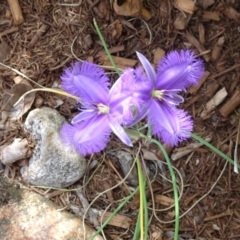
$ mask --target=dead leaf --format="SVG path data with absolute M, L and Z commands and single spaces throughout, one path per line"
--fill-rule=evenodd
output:
M 121 1 L 121 3 L 117 0 L 115 0 L 113 4 L 113 6 L 115 13 L 122 16 L 135 17 L 139 15 L 141 10 L 140 1 L 138 0 L 126 0 L 123 4 Z
M 20 103 L 15 106 L 14 105 L 24 93 L 31 90 L 33 88 L 29 85 L 24 83 L 18 83 L 20 84 L 15 84 L 10 91 L 5 93 L 3 97 L 1 112 L 2 114 L 2 119 L 6 119 L 6 117 L 11 120 L 16 120 L 20 119 L 23 115 L 25 113 L 30 109 L 35 98 L 35 93 L 31 93 L 26 96 Z

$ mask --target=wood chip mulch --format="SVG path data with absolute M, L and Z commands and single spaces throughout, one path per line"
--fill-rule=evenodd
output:
M 110 64 L 92 22 L 95 17 L 118 67 L 122 69 L 139 65 L 135 52 L 142 52 L 154 65 L 166 53 L 171 50 L 191 48 L 205 61 L 206 72 L 199 85 L 191 88 L 184 94 L 185 102 L 181 107 L 192 113 L 195 124 L 194 132 L 205 139 L 209 137 L 211 144 L 232 158 L 236 144 L 239 125 L 240 85 L 239 79 L 240 75 L 240 3 L 235 0 L 212 0 L 186 1 L 180 0 L 170 1 L 166 0 L 158 1 L 149 0 L 139 1 L 130 0 L 98 1 L 88 0 L 84 1 L 56 0 L 19 1 L 18 8 L 12 0 L 0 2 L 0 61 L 24 74 L 42 86 L 49 88 L 59 86 L 62 70 L 78 59 L 91 61 L 106 66 L 113 81 L 118 76 L 109 68 Z M 183 179 L 183 191 L 180 201 L 180 211 L 183 216 L 180 220 L 180 239 L 212 239 L 217 240 L 240 239 L 240 176 L 234 173 L 232 165 L 203 146 L 196 146 L 193 152 L 172 162 L 179 171 Z M 103 154 L 96 154 L 89 159 L 90 163 L 98 160 L 99 168 L 92 174 L 96 167 L 89 170 L 81 184 L 88 183 L 82 192 L 89 203 L 100 193 L 114 186 L 124 177 L 115 157 L 110 152 L 125 147 L 114 137 Z M 168 209 L 172 204 L 173 198 L 172 185 L 159 174 L 152 183 L 155 202 L 156 216 L 149 210 L 151 216 L 149 228 L 149 239 L 172 239 L 174 228 L 174 207 Z M 134 197 L 116 216 L 111 224 L 106 227 L 104 231 L 107 239 L 132 239 L 139 206 L 138 197 Z M 48 106 L 56 109 L 69 120 L 78 112 L 73 101 L 52 93 L 37 92 L 32 108 Z M 129 195 L 131 187 L 126 183 L 100 196 L 91 207 L 100 212 L 106 211 L 105 217 L 119 205 L 120 200 Z M 44 189 L 31 187 L 32 190 L 48 197 L 58 204 L 73 212 L 71 205 L 83 206 L 75 192 L 65 192 L 54 190 L 48 192 Z M 27 114 L 9 128 L 0 124 L 0 145 L 12 142 L 15 137 L 27 137 L 22 127 Z M 18 74 L 0 65 L 0 100 L 3 107 L 3 94 L 14 86 L 13 80 Z M 27 164 L 27 159 L 6 167 L 4 172 L 7 176 L 21 182 L 19 171 L 20 166 Z M 153 153 L 156 158 L 164 159 L 156 146 L 141 142 L 143 150 Z M 181 144 L 180 149 L 169 149 L 169 153 L 186 150 L 194 140 Z M 170 178 L 165 166 L 160 174 Z M 148 188 L 148 205 L 152 207 L 151 195 Z M 94 227 L 94 223 L 88 217 L 87 222 Z M 31 83 L 33 88 L 39 87 Z M 155 165 L 152 160 L 150 165 Z

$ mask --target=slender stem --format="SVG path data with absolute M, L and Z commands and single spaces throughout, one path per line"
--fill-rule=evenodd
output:
M 192 139 L 193 138 L 201 143 L 202 143 L 213 151 L 217 154 L 222 157 L 229 162 L 234 165 L 234 160 L 233 160 L 225 154 L 206 141 L 200 137 L 198 136 L 193 133 L 191 135 Z M 237 167 L 238 165 L 238 169 L 240 169 L 240 165 L 238 163 Z
M 113 59 L 109 51 L 105 41 L 99 27 L 98 26 L 98 25 L 95 19 L 93 19 L 94 26 L 102 43 L 105 51 L 109 59 L 117 74 L 120 75 L 120 72 Z
M 137 164 L 138 176 L 139 185 L 140 197 L 140 205 L 139 209 L 140 223 L 140 239 L 143 240 L 144 238 L 144 217 L 143 200 L 144 194 L 143 192 L 145 191 L 143 183 L 143 179 L 141 166 L 138 155 L 137 158 L 136 156 L 137 160 L 136 162 Z
M 175 209 L 175 225 L 174 236 L 174 240 L 178 240 L 179 224 L 179 206 L 178 191 L 176 182 L 176 178 L 172 165 L 171 161 L 165 149 L 162 144 L 154 139 L 148 137 L 142 134 L 141 133 L 141 137 L 142 137 L 149 140 L 157 145 L 161 150 L 162 151 L 167 162 L 167 163 L 171 177 L 173 186 L 174 197 Z
M 133 240 L 139 240 L 139 235 L 140 229 L 139 225 L 140 227 L 140 214 L 138 214 L 138 216 L 136 226 L 134 232 Z
M 143 183 L 143 189 L 144 187 L 143 196 L 143 200 L 144 216 L 144 221 L 145 231 L 144 240 L 147 240 L 148 234 L 148 224 L 149 226 L 148 219 L 148 211 L 147 198 L 145 189 L 146 187 L 146 178 L 144 178 Z
M 95 233 L 93 236 L 91 236 L 90 240 L 93 240 L 102 230 L 111 220 L 117 213 L 118 212 L 119 212 L 124 205 L 136 194 L 139 189 L 138 187 L 137 189 L 136 189 L 127 197 L 125 199 L 114 211 L 107 219 L 102 225 Z

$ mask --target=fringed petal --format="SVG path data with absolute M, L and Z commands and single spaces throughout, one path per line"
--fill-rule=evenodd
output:
M 108 117 L 105 115 L 101 115 L 86 121 L 82 122 L 82 123 L 71 126 L 69 125 L 64 125 L 61 131 L 61 135 L 63 140 L 63 142 L 68 143 L 74 146 L 78 151 L 80 153 L 84 156 L 88 154 L 91 154 L 99 152 L 104 149 L 109 141 L 111 130 L 109 126 Z
M 174 51 L 171 52 L 159 62 L 157 73 L 157 83 L 156 88 L 159 90 L 164 89 L 168 90 L 173 89 L 179 89 L 184 90 L 190 86 L 198 83 L 199 79 L 203 76 L 204 72 L 203 62 L 199 59 L 197 59 L 193 52 L 189 50 L 181 50 L 180 52 Z
M 149 110 L 148 117 L 148 124 L 153 127 L 153 134 L 155 134 L 167 144 L 171 146 L 177 146 L 181 141 L 185 140 L 190 137 L 191 132 L 193 129 L 193 123 L 190 116 L 184 111 L 164 104 L 160 104 L 154 100 Z
M 77 62 L 73 64 L 72 63 L 72 67 L 66 69 L 61 77 L 63 90 L 69 93 L 80 97 L 82 101 L 87 102 L 101 101 L 105 101 L 106 96 L 108 96 L 109 88 L 108 90 L 109 82 L 108 77 L 104 73 L 102 69 L 96 65 L 92 63 L 85 62 L 81 63 Z

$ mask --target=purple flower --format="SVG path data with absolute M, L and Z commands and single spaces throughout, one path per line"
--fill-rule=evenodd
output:
M 129 122 L 132 117 L 131 111 L 129 109 L 129 105 L 131 105 L 132 98 L 130 93 L 124 93 L 121 89 L 120 79 L 118 79 L 109 91 L 109 80 L 102 69 L 96 65 L 88 62 L 83 62 L 82 64 L 78 63 L 73 64 L 71 68 L 66 69 L 62 77 L 62 88 L 69 93 L 79 97 L 82 105 L 81 112 L 72 119 L 72 125 L 68 124 L 64 124 L 61 130 L 61 135 L 64 143 L 70 146 L 74 146 L 83 155 L 91 154 L 103 150 L 106 146 L 112 131 L 119 137 L 122 142 L 129 146 L 132 146 L 131 141 L 125 132 L 122 126 L 125 122 Z
M 148 125 L 152 126 L 153 133 L 163 140 L 167 144 L 174 146 L 178 145 L 182 141 L 190 137 L 190 134 L 193 128 L 193 123 L 189 115 L 184 111 L 177 108 L 178 105 L 184 101 L 183 97 L 179 95 L 179 92 L 185 91 L 187 87 L 198 83 L 198 80 L 202 77 L 204 70 L 202 61 L 196 58 L 193 52 L 188 50 L 181 50 L 180 52 L 174 51 L 170 52 L 167 56 L 160 61 L 157 68 L 157 72 L 155 72 L 149 61 L 141 54 L 137 52 L 137 55 L 145 71 L 145 75 L 139 67 L 135 70 L 126 70 L 121 77 L 124 85 L 127 91 L 135 91 L 136 101 L 140 101 L 142 106 L 142 111 L 140 111 L 138 117 L 130 124 L 132 125 L 147 115 L 148 121 Z

